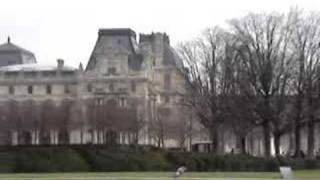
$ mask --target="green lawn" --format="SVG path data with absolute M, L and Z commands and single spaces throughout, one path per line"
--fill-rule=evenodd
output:
M 37 173 L 23 174 L 19 173 L 15 174 L 0 174 L 0 180 L 85 180 L 121 180 L 168 180 L 172 179 L 173 173 L 171 172 L 123 172 L 121 173 Z M 207 173 L 189 172 L 179 179 L 184 180 L 221 180 L 225 179 L 244 180 L 279 180 L 280 177 L 279 173 L 257 172 L 253 173 L 241 172 L 219 172 Z M 309 170 L 307 171 L 295 171 L 295 180 L 320 180 L 320 170 Z

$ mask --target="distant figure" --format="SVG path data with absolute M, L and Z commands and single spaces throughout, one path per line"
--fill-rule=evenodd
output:
M 234 154 L 234 149 L 232 148 L 230 152 L 230 154 Z
M 179 167 L 176 172 L 174 178 L 178 178 L 178 177 L 182 176 L 182 175 L 186 170 L 187 168 L 183 165 Z
M 291 167 L 280 167 L 280 172 L 282 180 L 293 180 L 293 173 Z

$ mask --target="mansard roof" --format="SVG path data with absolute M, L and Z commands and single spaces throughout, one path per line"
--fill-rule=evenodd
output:
M 88 63 L 86 67 L 86 70 L 91 70 L 97 67 L 97 56 L 105 55 L 105 56 L 113 54 L 114 52 L 128 54 L 130 57 L 132 62 L 131 63 L 137 59 L 139 64 L 140 62 L 140 57 L 136 55 L 139 53 L 139 48 L 136 41 L 136 33 L 132 30 L 129 28 L 114 28 L 110 29 L 99 29 L 98 36 L 95 46 L 91 55 Z M 134 68 L 138 67 L 139 66 L 135 66 Z
M 141 70 L 144 59 L 143 52 L 143 46 L 150 46 L 151 48 L 150 52 L 145 53 L 161 53 L 163 57 L 161 64 L 165 65 L 169 65 L 175 66 L 179 69 L 183 67 L 183 63 L 175 51 L 170 45 L 169 36 L 165 33 L 140 34 L 140 39 L 139 44 L 137 44 L 136 37 L 136 33 L 129 28 L 114 28 L 112 29 L 99 29 L 99 35 L 94 48 L 87 65 L 85 70 L 92 70 L 98 67 L 98 61 L 108 61 L 108 56 L 112 58 L 112 54 L 117 53 L 122 53 L 128 55 L 128 67 L 132 70 L 136 71 Z M 162 46 L 158 48 L 154 46 Z M 107 58 L 100 58 L 104 56 Z

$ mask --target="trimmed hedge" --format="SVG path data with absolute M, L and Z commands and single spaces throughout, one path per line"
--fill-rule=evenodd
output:
M 292 159 L 278 158 L 263 158 L 246 155 L 217 155 L 206 153 L 170 152 L 162 151 L 157 149 L 153 149 L 149 147 L 121 147 L 91 146 L 49 146 L 47 147 L 4 147 L 0 148 L 0 172 L 66 172 L 107 171 L 173 171 L 179 166 L 184 164 L 188 167 L 188 171 L 278 171 L 279 165 L 289 165 L 296 169 L 311 169 L 320 168 L 320 160 Z
M 189 171 L 278 171 L 279 166 L 279 162 L 275 159 L 271 159 L 261 158 L 251 156 L 243 155 L 229 155 L 219 156 L 211 154 L 199 153 L 167 153 L 167 159 L 175 164 L 187 164 Z
M 90 169 L 87 163 L 78 153 L 73 150 L 69 148 L 61 148 L 54 147 L 50 148 L 30 148 L 24 149 L 24 148 L 17 150 L 13 152 L 15 157 L 15 167 L 14 172 L 61 172 L 84 171 L 89 171 Z

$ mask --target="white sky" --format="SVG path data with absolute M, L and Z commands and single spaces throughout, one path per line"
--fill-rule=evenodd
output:
M 138 33 L 165 32 L 169 35 L 173 46 L 178 42 L 194 38 L 198 35 L 206 28 L 225 23 L 226 20 L 244 15 L 250 12 L 268 12 L 273 11 L 284 12 L 288 11 L 291 7 L 297 6 L 307 11 L 313 11 L 320 10 L 320 0 L 54 0 L 50 1 L 44 0 L 0 0 L 0 43 L 5 43 L 9 34 L 12 42 L 35 53 L 38 62 L 42 64 L 55 64 L 57 58 L 64 58 L 67 65 L 77 66 L 81 62 L 86 65 L 97 37 L 98 28 L 112 28 L 127 27 L 131 28 Z

